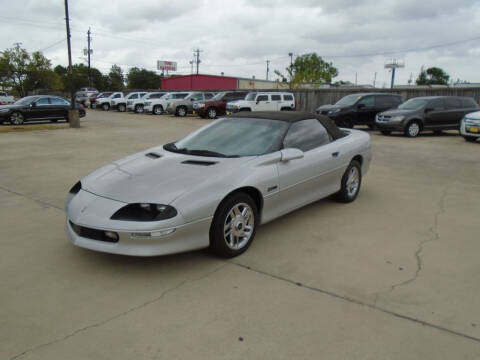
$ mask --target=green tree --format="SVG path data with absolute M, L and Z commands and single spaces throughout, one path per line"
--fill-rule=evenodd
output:
M 74 88 L 76 91 L 80 88 L 89 86 L 88 69 L 87 65 L 81 64 L 74 64 L 72 67 L 72 73 Z M 102 90 L 108 88 L 108 77 L 102 74 L 97 68 L 91 67 L 90 71 L 91 77 L 91 86 L 97 89 Z M 54 69 L 54 72 L 60 76 L 63 85 L 63 89 L 68 89 L 68 73 L 67 68 L 61 65 L 57 65 Z
M 443 69 L 436 67 L 431 67 L 426 70 L 421 71 L 416 81 L 416 85 L 447 85 L 450 77 Z
M 320 85 L 326 83 L 331 83 L 332 79 L 338 75 L 338 71 L 331 62 L 329 63 L 325 61 L 315 53 L 309 53 L 297 57 L 291 66 L 286 68 L 287 76 L 285 76 L 279 71 L 275 69 L 275 74 L 279 76 L 282 82 L 288 82 L 291 89 L 302 85 L 300 84 Z
M 107 86 L 106 90 L 119 91 L 123 90 L 125 86 L 125 81 L 122 69 L 117 65 L 112 65 L 112 66 L 108 75 L 108 79 Z
M 150 71 L 145 69 L 141 69 L 134 67 L 129 70 L 127 77 L 127 87 L 130 89 L 159 89 L 161 86 L 161 77 L 154 72 L 155 71 Z
M 15 47 L 0 52 L 0 85 L 4 88 L 11 89 L 13 93 L 21 97 L 36 89 L 41 89 L 56 90 L 60 89 L 62 85 L 61 81 L 51 68 L 51 62 L 40 52 L 34 52 L 30 55 L 26 50 L 20 47 Z

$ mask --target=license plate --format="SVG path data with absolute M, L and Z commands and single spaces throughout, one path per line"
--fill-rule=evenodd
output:
M 473 126 L 469 128 L 469 132 L 479 133 L 480 131 L 480 129 L 478 127 L 474 126 Z

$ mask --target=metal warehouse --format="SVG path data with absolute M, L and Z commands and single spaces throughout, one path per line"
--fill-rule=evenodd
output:
M 253 78 L 249 79 L 245 78 L 200 74 L 192 74 L 194 75 L 175 76 L 162 79 L 162 89 L 171 90 L 232 90 L 236 89 L 240 90 L 255 89 L 288 89 L 288 85 L 277 81 L 260 80 Z

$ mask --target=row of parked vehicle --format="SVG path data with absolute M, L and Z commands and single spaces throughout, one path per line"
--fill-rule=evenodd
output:
M 409 137 L 415 137 L 424 131 L 432 131 L 438 133 L 444 130 L 460 130 L 461 135 L 468 141 L 475 141 L 480 135 L 480 107 L 474 99 L 469 97 L 445 96 L 415 97 L 404 102 L 399 94 L 379 93 L 358 93 L 345 96 L 333 105 L 323 105 L 317 108 L 316 112 L 329 117 L 339 126 L 352 128 L 356 125 L 366 125 L 370 128 L 379 130 L 383 134 L 388 135 L 394 132 L 400 132 Z M 133 92 L 125 95 L 121 92 L 110 92 L 102 93 L 91 99 L 91 107 L 105 110 L 116 109 L 120 111 L 134 111 L 138 113 L 146 112 L 158 115 L 166 113 L 181 117 L 194 113 L 203 118 L 213 119 L 226 114 L 242 111 L 291 111 L 296 109 L 295 95 L 290 92 L 267 92 L 229 91 L 218 92 L 182 91 L 178 92 Z

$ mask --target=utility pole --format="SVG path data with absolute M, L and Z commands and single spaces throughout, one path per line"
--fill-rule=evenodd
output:
M 196 59 L 196 73 L 198 76 L 199 72 L 199 65 L 201 61 L 200 60 L 199 55 L 200 57 L 200 52 L 204 52 L 198 48 L 194 51 L 194 56 Z
M 373 87 L 375 88 L 376 82 L 377 72 L 375 72 L 374 75 Z
M 267 67 L 266 72 L 266 79 L 268 82 L 269 76 L 269 68 L 270 60 L 266 60 Z
M 357 86 L 357 73 L 355 73 L 355 86 Z
M 293 65 L 293 54 L 294 53 L 290 52 L 288 54 L 290 57 L 290 61 L 291 59 L 290 63 L 290 67 L 294 66 Z
M 91 31 L 89 27 L 87 34 L 88 47 L 87 51 L 88 57 L 88 72 L 89 84 L 90 88 L 92 86 L 91 81 L 91 51 L 92 53 L 91 46 Z
M 71 99 L 71 109 L 69 110 L 68 119 L 71 127 L 79 127 L 80 125 L 79 120 L 79 116 L 78 112 L 75 108 L 73 81 L 73 70 L 72 66 L 71 45 L 71 38 L 69 21 L 68 0 L 64 0 L 65 8 L 65 13 L 66 29 L 67 37 L 68 59 L 69 63 L 68 72 L 69 83 Z
M 193 64 L 196 62 L 194 60 L 190 60 L 189 62 L 191 66 L 191 74 L 193 74 Z

